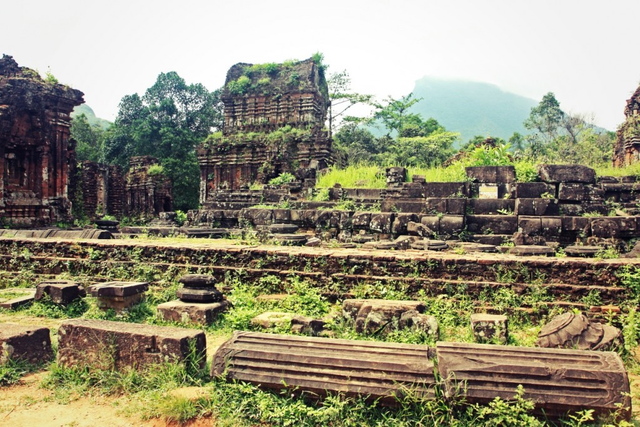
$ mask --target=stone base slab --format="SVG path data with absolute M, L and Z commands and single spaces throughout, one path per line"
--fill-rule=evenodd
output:
M 205 363 L 206 341 L 204 333 L 200 331 L 182 328 L 157 326 L 110 321 L 77 319 L 64 322 L 58 330 L 59 341 L 58 348 L 58 364 L 65 367 L 81 367 L 86 366 L 93 369 L 118 369 L 129 368 L 140 369 L 150 365 L 171 362 L 183 363 L 194 350 L 202 367 Z

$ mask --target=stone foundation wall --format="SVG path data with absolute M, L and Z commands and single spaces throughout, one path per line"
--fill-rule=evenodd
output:
M 342 233 L 373 233 L 383 237 L 406 234 L 409 222 L 421 223 L 432 231 L 433 237 L 473 239 L 496 244 L 515 238 L 519 244 L 537 244 L 547 242 L 569 243 L 608 239 L 627 241 L 640 237 L 640 184 L 635 177 L 597 177 L 592 169 L 576 165 L 543 165 L 540 169 L 540 182 L 516 182 L 514 168 L 509 166 L 468 168 L 469 181 L 463 182 L 429 183 L 421 181 L 394 184 L 383 190 L 334 188 L 329 189 L 329 202 L 310 202 L 288 188 L 269 188 L 257 191 L 217 191 L 207 209 L 189 212 L 188 218 L 191 226 L 232 227 L 241 224 L 259 227 L 277 223 L 291 223 L 305 229 L 327 232 L 334 237 Z M 336 204 L 352 201 L 353 210 L 335 210 Z M 257 204 L 270 205 L 274 208 L 252 209 Z M 279 208 L 285 202 L 294 208 L 285 209 Z

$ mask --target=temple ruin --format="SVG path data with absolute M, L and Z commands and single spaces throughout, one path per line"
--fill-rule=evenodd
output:
M 49 79 L 43 80 L 36 71 L 18 65 L 11 56 L 5 55 L 0 60 L 0 160 L 0 215 L 7 224 L 26 226 L 36 226 L 49 225 L 57 221 L 67 221 L 71 219 L 71 205 L 68 195 L 69 172 L 70 166 L 75 160 L 74 146 L 70 139 L 70 114 L 74 107 L 83 103 L 83 93 Z
M 215 197 L 215 191 L 223 189 L 237 190 L 253 183 L 264 183 L 284 172 L 295 174 L 301 180 L 311 186 L 315 185 L 315 171 L 326 168 L 331 161 L 331 141 L 324 127 L 329 103 L 328 91 L 323 68 L 311 59 L 298 62 L 255 65 L 240 63 L 231 67 L 227 74 L 223 95 L 225 123 L 223 131 L 212 135 L 197 149 L 201 173 L 200 203 L 204 206 Z
M 170 180 L 164 175 L 157 159 L 149 156 L 135 156 L 131 158 L 129 171 L 125 174 L 119 166 L 85 161 L 79 164 L 71 184 L 74 194 L 73 199 L 75 216 L 95 220 L 107 215 L 119 218 L 125 216 L 150 219 L 156 217 L 162 212 L 171 211 L 173 205 L 172 188 Z
M 613 154 L 613 165 L 617 167 L 623 167 L 637 162 L 640 158 L 640 117 L 638 114 L 640 110 L 640 87 L 638 87 L 632 96 L 627 102 L 624 110 L 625 120 L 619 128 L 617 132 L 617 139 Z

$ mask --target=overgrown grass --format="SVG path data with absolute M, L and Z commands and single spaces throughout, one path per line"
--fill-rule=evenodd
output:
M 344 169 L 339 169 L 335 167 L 330 168 L 328 172 L 320 176 L 316 184 L 316 188 L 329 188 L 339 183 L 343 188 L 362 188 L 381 189 L 386 187 L 385 168 L 377 165 L 351 165 Z M 417 167 L 407 167 L 407 178 L 410 182 L 415 174 L 423 176 L 427 182 L 467 182 L 466 167 L 475 165 L 470 161 L 460 161 L 446 167 L 435 167 L 431 168 Z M 537 165 L 530 161 L 521 160 L 512 163 L 516 170 L 516 179 L 520 182 L 530 182 L 538 179 Z
M 359 425 L 370 426 L 395 425 L 542 425 L 537 418 L 532 418 L 529 403 L 519 398 L 515 389 L 513 401 L 495 400 L 489 405 L 455 405 L 444 399 L 426 400 L 410 393 L 402 399 L 397 408 L 390 408 L 374 402 L 340 396 L 331 396 L 316 402 L 293 396 L 291 390 L 276 393 L 263 391 L 251 385 L 208 378 L 208 369 L 177 365 L 159 365 L 142 372 L 131 370 L 117 371 L 98 371 L 79 368 L 62 368 L 54 364 L 45 382 L 59 400 L 68 401 L 77 396 L 97 393 L 126 396 L 127 408 L 134 413 L 181 422 L 200 416 L 212 415 L 217 425 Z M 385 334 L 359 334 L 354 331 L 353 324 L 339 316 L 327 325 L 336 338 L 361 339 L 432 345 L 438 340 L 472 342 L 473 338 L 468 318 L 476 311 L 477 302 L 470 297 L 466 285 L 458 283 L 442 286 L 441 295 L 435 296 L 410 288 L 406 283 L 361 283 L 349 290 L 358 298 L 417 299 L 424 301 L 427 307 L 425 312 L 436 317 L 439 325 L 439 334 L 435 336 L 419 329 L 393 330 Z M 323 296 L 323 289 L 293 275 L 283 282 L 279 276 L 266 276 L 252 284 L 240 273 L 227 279 L 223 285 L 231 290 L 226 293 L 233 306 L 212 325 L 204 329 L 209 333 L 227 335 L 236 330 L 258 330 L 251 322 L 252 318 L 266 311 L 280 311 L 320 318 L 339 312 L 341 306 L 330 304 Z M 23 314 L 60 318 L 79 316 L 131 322 L 166 324 L 156 318 L 155 305 L 174 298 L 178 284 L 163 275 L 161 282 L 152 285 L 145 302 L 121 314 L 99 310 L 91 297 L 62 309 L 45 300 L 19 311 Z M 518 307 L 537 307 L 545 305 L 551 298 L 545 286 L 532 286 L 523 295 L 508 287 L 487 290 L 478 299 L 506 312 Z M 513 312 L 509 317 L 509 345 L 533 346 L 541 325 Z M 622 318 L 625 341 L 624 356 L 628 366 L 633 366 L 633 355 L 640 332 L 640 320 L 632 308 Z M 523 281 L 534 284 L 545 280 L 533 271 L 519 268 L 513 271 L 505 269 L 496 272 L 496 279 L 504 283 Z M 618 277 L 634 299 L 640 295 L 640 269 L 629 267 L 618 270 Z M 17 365 L 7 368 L 0 367 L 0 385 L 9 384 L 24 375 L 25 367 Z M 169 394 L 173 389 L 191 386 L 203 387 L 204 395 L 192 400 Z M 282 299 L 265 301 L 255 299 L 262 293 L 286 293 Z M 272 332 L 291 333 L 290 325 L 273 328 Z M 599 296 L 594 293 L 586 296 L 584 302 L 595 303 Z M 577 419 L 567 421 L 566 425 L 580 425 Z M 192 324 L 181 324 L 186 327 L 200 327 Z M 148 273 L 136 270 L 138 275 Z
M 377 188 L 381 189 L 386 187 L 386 180 L 384 168 L 373 165 L 353 165 L 343 169 L 339 169 L 335 167 L 331 167 L 328 172 L 319 177 L 316 184 L 316 188 L 328 188 L 332 187 L 337 183 L 346 188 Z
M 42 367 L 41 365 L 34 365 L 19 359 L 10 358 L 5 362 L 0 364 L 0 386 L 11 385 L 17 383 L 20 379 L 22 377 L 28 373 L 36 371 Z M 1 348 L 0 351 L 4 351 Z
M 614 167 L 610 165 L 605 166 L 595 167 L 596 173 L 599 176 L 612 176 L 616 177 L 629 176 L 640 176 L 640 163 L 635 163 L 629 166 L 621 167 Z

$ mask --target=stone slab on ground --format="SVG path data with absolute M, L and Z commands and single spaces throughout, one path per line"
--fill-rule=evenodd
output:
M 450 343 L 438 342 L 436 348 L 440 375 L 445 381 L 446 394 L 450 396 L 460 390 L 460 384 L 465 384 L 465 402 L 486 404 L 497 397 L 507 400 L 513 399 L 518 385 L 522 385 L 525 391 L 524 398 L 534 401 L 538 411 L 542 411 L 552 419 L 569 413 L 592 408 L 598 416 L 617 412 L 626 419 L 630 418 L 631 399 L 629 381 L 622 360 L 616 353 L 558 349 L 548 349 L 461 343 Z
M 168 362 L 184 363 L 193 351 L 201 366 L 205 365 L 206 343 L 205 333 L 191 329 L 88 319 L 76 319 L 63 322 L 58 331 L 58 364 L 67 367 L 81 367 L 86 366 L 92 369 L 115 369 L 119 370 L 127 368 L 141 369 L 150 365 Z
M 508 252 L 513 255 L 520 256 L 551 256 L 555 254 L 555 250 L 551 247 L 539 245 L 516 245 L 518 246 L 511 247 Z
M 131 296 L 143 293 L 148 289 L 148 282 L 106 282 L 103 283 L 92 285 L 88 289 L 91 295 L 95 297 L 124 297 Z
M 353 320 L 355 324 L 355 330 L 359 333 L 377 333 L 383 331 L 389 332 L 396 328 L 400 329 L 409 328 L 414 328 L 422 330 L 437 337 L 438 333 L 438 324 L 435 317 L 423 314 L 425 310 L 425 303 L 418 301 L 401 301 L 374 299 L 346 299 L 343 303 L 343 317 L 348 318 Z
M 273 327 L 283 327 L 291 325 L 291 332 L 312 335 L 318 335 L 323 331 L 326 321 L 292 313 L 278 312 L 269 311 L 260 314 L 251 319 L 251 325 L 265 329 L 269 329 Z
M 13 310 L 19 307 L 34 301 L 36 290 L 29 288 L 18 288 L 14 289 L 5 289 L 4 291 L 10 292 L 13 291 L 23 293 L 26 295 L 13 298 L 0 302 L 0 308 L 11 310 Z M 2 293 L 0 293 L 0 298 L 2 298 Z
M 177 322 L 187 323 L 191 322 L 207 326 L 212 324 L 217 318 L 219 314 L 227 310 L 230 305 L 229 301 L 223 300 L 219 302 L 205 303 L 199 303 L 187 302 L 176 300 L 157 305 L 157 313 L 163 320 Z
M 36 289 L 35 300 L 40 300 L 47 294 L 55 304 L 68 304 L 78 298 L 86 296 L 84 288 L 75 282 L 64 280 L 55 280 L 53 281 L 45 281 L 38 284 Z
M 0 326 L 0 364 L 5 363 L 8 359 L 22 360 L 33 364 L 47 362 L 52 359 L 54 354 L 51 345 L 50 332 L 48 328 L 35 326 L 28 326 L 9 323 L 2 323 Z
M 330 393 L 343 393 L 349 396 L 366 396 L 372 400 L 380 398 L 383 402 L 397 405 L 399 401 L 395 396 L 401 397 L 408 388 L 415 396 L 434 397 L 433 388 L 435 382 L 431 350 L 427 346 L 355 340 L 333 339 L 247 332 L 236 332 L 231 339 L 223 344 L 214 355 L 211 371 L 212 377 L 225 375 L 228 380 L 246 381 L 268 389 L 282 390 L 283 386 L 302 392 L 323 395 Z
M 602 252 L 603 248 L 599 246 L 592 246 L 574 245 L 570 245 L 572 246 L 567 246 L 564 250 L 567 256 L 571 256 L 594 257 L 598 252 Z

